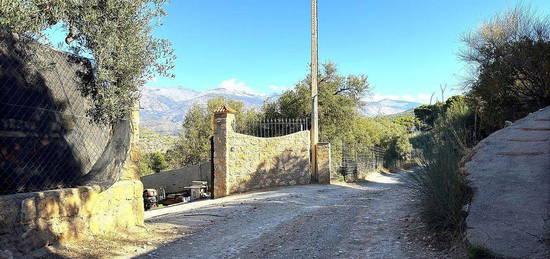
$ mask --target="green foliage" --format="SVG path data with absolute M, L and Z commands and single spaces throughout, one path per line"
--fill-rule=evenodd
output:
M 432 105 L 422 105 L 414 109 L 414 113 L 416 118 L 423 124 L 423 129 L 431 129 L 434 125 L 435 122 L 439 115 L 443 112 L 444 108 L 444 104 L 440 102 L 438 102 Z
M 92 58 L 94 67 L 94 80 L 80 87 L 82 94 L 91 97 L 94 103 L 94 107 L 88 111 L 95 121 L 109 123 L 124 118 L 135 105 L 139 97 L 139 89 L 152 75 L 157 74 L 165 76 L 171 76 L 168 72 L 172 67 L 174 56 L 169 43 L 164 40 L 155 39 L 151 34 L 153 27 L 158 26 L 157 18 L 164 15 L 163 6 L 166 0 L 98 0 L 78 1 L 56 0 L 22 0 L 18 1 L 1 1 L 0 10 L 0 29 L 35 39 L 44 39 L 44 31 L 54 26 L 62 26 L 67 32 L 63 48 L 69 49 L 72 53 Z
M 461 172 L 462 161 L 468 151 L 476 142 L 473 125 L 473 113 L 464 98 L 452 97 L 445 103 L 444 112 L 437 117 L 431 131 L 420 135 L 410 142 L 423 148 L 424 158 L 421 162 L 422 169 L 408 178 L 408 186 L 413 189 L 415 197 L 421 202 L 421 210 L 424 221 L 433 229 L 441 231 L 448 231 L 454 233 L 460 233 L 464 227 L 465 212 L 462 211 L 462 207 L 469 202 L 472 193 L 465 175 Z
M 206 109 L 198 105 L 193 105 L 187 113 L 184 119 L 178 140 L 173 148 L 167 152 L 167 156 L 169 159 L 172 166 L 177 167 L 188 165 L 197 164 L 208 159 L 210 147 L 209 138 L 212 134 L 210 115 Z
M 424 130 L 428 130 L 433 128 L 437 120 L 443 115 L 444 115 L 448 108 L 454 103 L 458 102 L 462 102 L 465 100 L 464 96 L 459 95 L 453 96 L 449 98 L 444 102 L 437 102 L 432 105 L 421 105 L 414 109 L 414 113 L 415 117 L 419 122 L 419 126 Z
M 359 98 L 366 95 L 370 88 L 366 75 L 350 75 L 344 76 L 339 74 L 334 63 L 324 63 L 320 72 L 318 99 L 320 138 L 322 141 L 333 142 L 344 139 L 351 139 L 355 121 L 359 115 L 358 110 L 363 105 Z M 265 104 L 263 108 L 266 118 L 297 118 L 310 117 L 311 113 L 311 78 L 307 75 L 306 78 L 300 81 L 294 88 L 283 93 L 276 101 Z
M 176 140 L 174 137 L 160 134 L 149 129 L 143 127 L 139 127 L 139 148 L 140 152 L 145 153 L 151 153 L 156 151 L 165 152 L 172 146 L 175 144 Z
M 416 173 L 409 175 L 408 181 L 408 186 L 414 190 L 414 196 L 420 200 L 421 215 L 428 226 L 436 230 L 449 231 L 453 231 L 461 230 L 464 226 L 465 213 L 462 211 L 462 207 L 469 201 L 471 192 L 466 179 L 460 172 L 459 167 L 459 163 L 462 157 L 453 146 L 444 143 L 437 151 L 428 153 L 422 165 L 422 170 Z
M 386 160 L 399 159 L 406 159 L 409 154 L 411 154 L 412 150 L 413 149 L 411 144 L 407 135 L 398 135 L 394 137 L 393 137 L 387 150 L 386 155 Z
M 471 148 L 478 142 L 475 125 L 474 113 L 467 103 L 465 99 L 461 98 L 453 102 L 447 102 L 449 105 L 445 107 L 445 113 L 437 119 L 434 128 L 433 133 L 437 138 L 445 141 L 449 144 L 461 147 L 462 149 Z
M 158 152 L 146 153 L 140 158 L 140 160 L 139 164 L 141 176 L 149 175 L 150 174 L 157 173 L 163 170 L 167 169 L 168 165 L 165 159 L 165 157 L 164 153 L 160 152 L 156 151 Z
M 151 154 L 151 166 L 150 166 L 153 171 L 157 173 L 167 168 L 167 164 L 166 163 L 164 154 L 160 152 L 156 152 Z
M 503 127 L 506 120 L 512 121 L 524 117 L 529 113 L 550 105 L 550 17 L 537 15 L 527 8 L 520 6 L 497 16 L 485 23 L 477 30 L 465 35 L 462 39 L 466 46 L 460 57 L 470 65 L 474 73 L 468 84 L 470 103 L 479 116 L 481 134 L 485 136 Z
M 393 118 L 393 122 L 400 125 L 405 127 L 409 129 L 416 127 L 418 127 L 420 122 L 414 115 L 405 115 L 403 116 L 395 117 Z
M 139 161 L 139 165 L 140 175 L 142 176 L 149 175 L 155 173 L 151 168 L 151 164 L 152 164 L 149 153 L 141 153 Z
M 174 168 L 201 163 L 210 159 L 210 138 L 213 134 L 212 124 L 214 117 L 214 110 L 218 108 L 223 104 L 227 104 L 230 107 L 236 110 L 236 120 L 241 121 L 246 121 L 255 119 L 259 116 L 254 110 L 245 110 L 243 101 L 227 100 L 223 97 L 219 97 L 208 100 L 206 108 L 196 104 L 191 107 L 184 118 L 179 136 L 174 146 L 165 153 L 169 162 L 170 167 Z

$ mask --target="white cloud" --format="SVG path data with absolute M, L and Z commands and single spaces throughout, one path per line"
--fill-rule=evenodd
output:
M 259 94 L 243 82 L 238 81 L 238 79 L 234 78 L 232 78 L 227 80 L 222 81 L 219 85 L 220 88 L 224 88 L 230 90 L 248 93 Z
M 409 94 L 397 95 L 386 95 L 374 94 L 371 96 L 364 99 L 367 101 L 379 101 L 384 99 L 397 100 L 402 100 L 412 102 L 416 102 L 420 103 L 425 104 L 429 103 L 431 94 L 420 93 L 419 94 L 415 94 L 413 95 Z

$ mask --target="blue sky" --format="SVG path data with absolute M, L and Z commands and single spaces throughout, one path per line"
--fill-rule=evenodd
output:
M 482 21 L 490 18 L 496 13 L 515 6 L 519 2 L 530 6 L 541 14 L 550 14 L 550 1 L 545 0 L 326 0 L 319 0 L 319 62 L 331 61 L 336 63 L 342 73 L 366 74 L 373 88 L 374 100 L 386 97 L 427 102 L 431 93 L 439 91 L 439 84 L 446 84 L 451 88 L 459 88 L 466 72 L 464 64 L 458 60 L 457 54 L 462 47 L 459 39 L 461 34 L 475 29 Z M 280 0 L 276 1 L 258 0 L 172 0 L 166 7 L 168 15 L 162 19 L 164 25 L 153 32 L 156 36 L 172 42 L 177 58 L 174 79 L 156 77 L 146 85 L 150 87 L 170 87 L 181 86 L 201 91 L 217 87 L 240 88 L 260 93 L 270 94 L 291 87 L 309 72 L 307 65 L 310 61 L 310 0 Z

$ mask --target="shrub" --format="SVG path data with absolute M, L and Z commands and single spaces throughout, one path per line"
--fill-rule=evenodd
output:
M 165 154 L 160 152 L 156 151 L 158 152 L 147 153 L 141 156 L 139 163 L 141 177 L 142 176 L 148 175 L 156 173 L 168 168 L 168 165 L 165 159 Z
M 527 7 L 519 5 L 514 8 L 506 11 L 485 22 L 476 30 L 464 35 L 462 39 L 466 47 L 459 56 L 472 68 L 472 76 L 467 82 L 468 95 L 475 99 L 472 103 L 478 112 L 482 135 L 486 136 L 503 127 L 506 120 L 514 121 L 525 116 L 529 113 L 550 105 L 550 74 L 548 68 L 550 64 L 550 16 L 541 15 Z
M 414 194 L 421 204 L 421 214 L 427 225 L 433 229 L 458 233 L 463 230 L 465 213 L 462 209 L 469 201 L 472 193 L 465 175 L 460 170 L 462 158 L 468 153 L 468 149 L 475 144 L 473 122 L 473 114 L 463 98 L 455 98 L 437 119 L 431 132 L 416 140 L 424 140 L 427 145 L 418 145 L 423 147 L 424 158 L 420 161 L 421 170 L 407 179 L 408 186 L 413 189 Z
M 451 145 L 444 145 L 435 152 L 428 152 L 425 158 L 420 162 L 421 166 L 421 170 L 414 174 L 409 175 L 407 181 L 408 187 L 412 188 L 415 196 L 420 202 L 421 215 L 423 219 L 432 229 L 446 231 L 462 230 L 465 215 L 462 209 L 465 204 L 468 203 L 471 193 L 466 177 L 459 171 L 459 164 L 462 157 L 458 151 Z

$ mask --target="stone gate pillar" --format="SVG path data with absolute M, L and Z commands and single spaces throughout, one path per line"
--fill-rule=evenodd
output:
M 316 146 L 316 150 L 315 154 L 316 154 L 317 177 L 317 182 L 320 184 L 330 184 L 331 164 L 331 147 L 330 143 L 318 143 Z
M 228 146 L 227 139 L 228 131 L 232 131 L 232 124 L 235 119 L 235 111 L 226 105 L 225 104 L 214 111 L 213 127 L 214 131 L 213 160 L 214 175 L 213 184 L 214 189 L 213 192 L 213 197 L 216 198 L 222 197 L 228 195 L 227 180 L 228 169 L 227 165 L 228 161 Z

